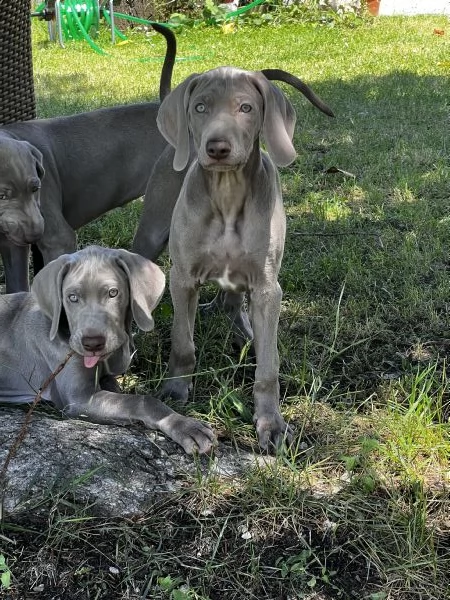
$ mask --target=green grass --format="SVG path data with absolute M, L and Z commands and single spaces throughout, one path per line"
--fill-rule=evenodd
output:
M 353 28 L 292 25 L 256 29 L 242 28 L 227 36 L 219 29 L 186 30 L 178 36 L 179 56 L 173 79 L 175 85 L 189 74 L 227 63 L 250 69 L 281 67 L 302 77 L 333 107 L 337 119 L 328 119 L 290 89 L 284 88 L 297 109 L 296 162 L 281 172 L 288 223 L 286 250 L 280 280 L 284 294 L 279 336 L 283 412 L 297 429 L 294 448 L 231 481 L 214 476 L 188 481 L 182 493 L 162 502 L 138 522 L 93 519 L 67 496 L 49 498 L 47 520 L 39 511 L 13 523 L 4 522 L 0 544 L 12 582 L 8 598 L 23 598 L 30 585 L 44 584 L 46 592 L 62 598 L 294 599 L 443 600 L 448 597 L 450 582 L 449 420 L 450 414 L 448 371 L 450 277 L 449 272 L 450 159 L 448 143 L 450 97 L 448 36 L 433 35 L 434 28 L 450 29 L 444 17 L 370 19 Z M 102 58 L 80 43 L 61 49 L 47 42 L 43 24 L 34 24 L 34 57 L 38 111 L 41 117 L 156 98 L 161 61 L 137 62 L 137 58 L 162 56 L 165 43 L 157 36 L 130 35 L 130 43 L 114 48 L 112 57 Z M 196 336 L 198 367 L 191 413 L 210 421 L 224 441 L 246 449 L 257 448 L 251 420 L 251 377 L 228 343 L 225 323 L 220 318 L 200 319 Z M 131 389 L 152 391 L 166 372 L 171 316 L 170 299 L 167 293 L 156 313 L 156 332 L 138 336 L 139 357 L 129 379 Z M 139 200 L 80 231 L 80 244 L 98 243 L 129 248 L 141 206 Z M 208 286 L 202 297 L 209 299 L 215 291 Z M 351 174 L 329 173 L 334 166 Z M 160 262 L 167 269 L 167 255 Z

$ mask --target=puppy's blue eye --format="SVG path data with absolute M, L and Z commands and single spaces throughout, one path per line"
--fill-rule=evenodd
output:
M 117 296 L 119 292 L 118 289 L 113 287 L 114 288 L 110 288 L 108 293 L 110 298 L 113 298 Z
M 70 302 L 74 303 L 78 302 L 78 298 L 77 294 L 72 293 L 68 295 L 68 298 Z
M 240 108 L 241 112 L 248 113 L 252 110 L 252 106 L 249 104 L 246 103 L 242 104 Z
M 198 103 L 195 107 L 196 112 L 200 113 L 204 113 L 206 111 L 206 107 L 205 104 L 201 103 Z

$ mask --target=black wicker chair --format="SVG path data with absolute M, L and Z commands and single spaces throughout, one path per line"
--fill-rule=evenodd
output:
M 3 0 L 0 5 L 0 124 L 33 119 L 36 117 L 36 109 L 32 65 L 31 32 L 30 0 Z

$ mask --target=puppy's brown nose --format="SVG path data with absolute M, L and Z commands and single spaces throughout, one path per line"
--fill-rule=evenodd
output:
M 221 140 L 209 140 L 206 145 L 206 151 L 209 157 L 218 160 L 224 159 L 228 157 L 231 151 L 231 146 L 227 141 Z

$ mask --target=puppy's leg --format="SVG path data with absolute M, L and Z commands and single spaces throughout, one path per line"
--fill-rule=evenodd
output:
M 282 293 L 281 289 L 277 281 L 267 282 L 266 288 L 252 292 L 250 302 L 251 319 L 253 328 L 256 359 L 255 381 L 253 389 L 255 407 L 254 421 L 261 449 L 267 450 L 272 446 L 278 447 L 285 441 L 289 443 L 292 437 L 292 430 L 285 422 L 280 412 L 279 403 L 279 358 L 277 346 L 277 335 Z
M 2 257 L 5 274 L 6 284 L 6 293 L 13 293 L 29 290 L 29 274 L 28 270 L 29 258 L 29 246 L 17 246 L 6 240 L 0 233 L 0 253 Z
M 116 393 L 122 393 L 122 390 L 116 378 L 111 374 L 107 373 L 99 380 L 99 385 L 102 390 L 108 391 Z
M 233 340 L 240 350 L 248 342 L 253 341 L 253 333 L 247 312 L 244 305 L 245 298 L 245 294 L 221 290 L 220 289 L 213 300 L 208 303 L 200 304 L 199 307 L 200 313 L 207 316 L 218 310 L 222 310 L 225 314 L 230 324 L 234 335 Z
M 169 397 L 185 402 L 188 398 L 189 391 L 191 386 L 191 376 L 195 367 L 195 349 L 193 337 L 198 299 L 198 289 L 192 284 L 185 283 L 173 266 L 170 273 L 170 289 L 174 313 L 171 338 L 171 350 L 169 360 L 169 379 L 164 382 L 161 392 L 162 397 Z
M 151 260 L 155 261 L 164 249 L 168 241 L 172 215 L 187 169 L 180 172 L 174 171 L 172 166 L 174 153 L 174 149 L 169 145 L 156 163 L 149 178 L 145 194 L 143 210 L 133 242 L 132 251 Z
M 66 220 L 62 213 L 62 208 L 58 199 L 62 195 L 58 189 L 54 190 L 49 186 L 42 195 L 41 210 L 45 222 L 44 233 L 36 244 L 42 255 L 44 265 L 64 254 L 71 253 L 76 251 L 76 233 Z M 78 223 L 77 228 L 85 223 Z
M 249 319 L 248 314 L 244 306 L 245 295 L 243 293 L 227 292 L 224 293 L 222 306 L 224 311 L 230 322 L 234 335 L 234 340 L 240 349 L 248 342 L 253 340 L 253 331 Z
M 61 239 L 55 239 L 40 241 L 37 245 L 39 250 L 42 254 L 44 265 L 64 254 L 72 253 L 76 251 L 76 234 L 72 229 L 68 229 L 65 236 Z
M 199 453 L 201 454 L 210 452 L 216 441 L 213 430 L 207 425 L 195 419 L 183 416 L 174 411 L 158 399 L 150 396 L 136 396 L 101 390 L 90 396 L 88 400 L 72 398 L 72 404 L 63 408 L 65 416 L 84 418 L 93 422 L 100 423 L 126 425 L 139 422 L 151 429 L 159 430 L 181 446 L 187 454 Z

